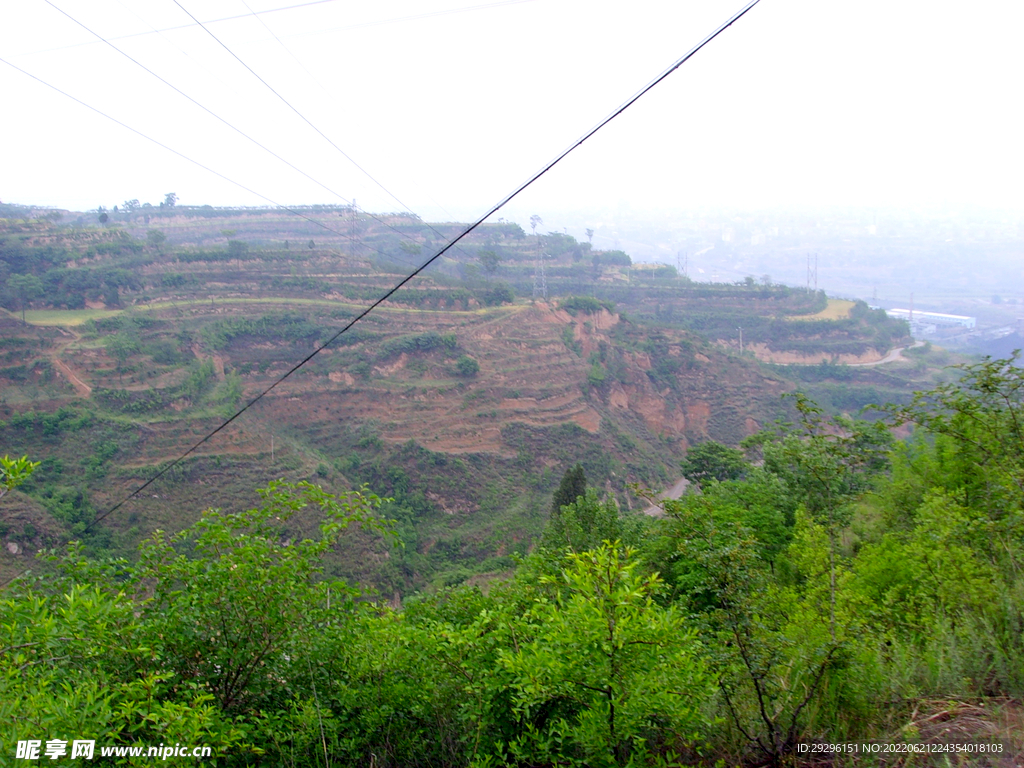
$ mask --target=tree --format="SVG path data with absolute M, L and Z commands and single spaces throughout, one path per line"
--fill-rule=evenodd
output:
M 40 466 L 40 462 L 30 462 L 26 455 L 16 459 L 11 459 L 7 454 L 0 458 L 0 498 L 26 481 L 36 469 Z
M 471 377 L 476 376 L 479 371 L 479 363 L 472 357 L 468 355 L 461 355 L 456 361 L 456 369 L 460 376 Z
M 140 207 L 139 199 L 131 199 L 123 202 L 122 207 L 125 212 L 130 215 L 132 213 Z
M 315 243 L 312 239 L 308 241 L 307 247 L 311 250 L 315 248 Z
M 227 244 L 227 254 L 233 259 L 242 259 L 248 254 L 249 246 L 247 242 L 235 240 L 229 240 Z
M 576 465 L 566 470 L 553 496 L 552 503 L 552 514 L 557 515 L 564 506 L 575 503 L 577 499 L 586 495 L 587 485 L 585 473 L 581 464 L 577 463 Z
M 301 653 L 301 646 L 329 617 L 329 590 L 333 591 L 336 611 L 355 593 L 343 583 L 320 580 L 323 555 L 334 547 L 347 527 L 357 523 L 365 530 L 386 533 L 389 527 L 375 515 L 382 500 L 362 489 L 335 496 L 310 483 L 275 482 L 260 491 L 262 506 L 236 514 L 207 509 L 199 522 L 170 538 L 159 530 L 143 544 L 137 574 L 139 587 L 153 595 L 145 604 L 143 618 L 149 647 L 157 648 L 165 669 L 173 670 L 183 682 L 211 693 L 225 713 L 243 713 L 279 699 L 291 662 L 290 654 Z M 319 511 L 321 518 L 317 537 L 292 541 L 286 526 L 291 517 L 306 507 Z M 178 552 L 181 547 L 188 547 L 189 557 Z
M 165 194 L 165 198 L 162 204 L 162 207 L 172 208 L 176 206 L 176 204 L 178 197 L 175 193 L 171 192 Z
M 492 250 L 481 250 L 478 254 L 478 258 L 485 272 L 489 275 L 493 275 L 497 270 L 502 259 L 501 256 Z
M 796 432 L 787 427 L 764 443 L 764 468 L 781 477 L 802 499 L 806 510 L 814 522 L 823 525 L 828 537 L 829 604 L 830 608 L 829 625 L 832 641 L 836 636 L 836 585 L 838 540 L 841 528 L 850 522 L 850 504 L 870 487 L 871 478 L 886 467 L 892 437 L 883 421 L 872 423 L 841 416 L 828 419 L 815 403 L 801 393 L 794 393 L 793 397 L 800 421 Z
M 669 558 L 678 582 L 685 582 L 682 607 L 700 624 L 715 669 L 726 712 L 738 731 L 760 754 L 758 765 L 781 765 L 800 738 L 801 727 L 816 696 L 829 694 L 826 674 L 837 665 L 834 660 L 843 644 L 825 630 L 817 613 L 817 584 L 811 586 L 809 598 L 794 588 L 781 587 L 759 555 L 758 548 L 743 525 L 723 519 L 715 500 L 701 495 L 666 501 Z M 793 545 L 790 551 L 821 564 L 821 529 L 811 525 L 812 533 Z
M 38 276 L 31 274 L 21 274 L 17 275 L 12 275 L 7 281 L 7 286 L 19 299 L 22 312 L 22 316 L 23 324 L 27 324 L 25 317 L 25 311 L 27 306 L 30 301 L 42 295 L 43 291 L 43 284 Z
M 166 234 L 160 230 L 149 230 L 146 235 L 147 237 L 147 243 L 154 248 L 159 248 L 166 240 Z
M 979 364 L 956 366 L 963 372 L 956 382 L 941 384 L 932 390 L 916 393 L 910 405 L 888 407 L 897 424 L 913 423 L 947 439 L 954 455 L 945 472 L 955 474 L 961 503 L 965 505 L 982 505 L 995 517 L 1004 517 L 1009 509 L 1024 506 L 1024 370 L 1019 366 L 1020 349 L 1005 359 L 984 358 Z M 947 482 L 946 487 L 953 488 L 953 483 Z
M 596 548 L 606 541 L 622 541 L 631 546 L 640 543 L 644 529 L 644 521 L 639 515 L 623 516 L 613 498 L 602 500 L 598 497 L 597 489 L 589 488 L 572 502 L 562 506 L 552 514 L 542 534 L 540 549 L 557 558 L 552 562 L 559 568 L 563 564 L 560 555 L 566 552 L 580 552 Z
M 542 219 L 538 214 L 533 214 L 530 218 L 530 222 L 533 233 L 536 234 L 536 230 L 537 226 L 543 223 Z
M 749 467 L 740 450 L 728 447 L 715 441 L 709 440 L 689 448 L 681 465 L 683 476 L 693 483 L 701 484 L 713 480 L 720 482 L 739 479 Z
M 507 303 L 512 303 L 516 297 L 513 290 L 506 282 L 498 282 L 483 292 L 481 298 L 484 304 L 488 306 L 496 306 Z
M 117 369 L 119 376 L 119 380 L 123 382 L 123 366 L 129 357 L 139 351 L 140 347 L 139 341 L 134 334 L 122 331 L 111 336 L 107 339 L 106 346 L 107 352 L 117 360 Z
M 536 639 L 500 654 L 499 663 L 513 673 L 514 707 L 526 723 L 520 735 L 507 746 L 519 765 L 585 765 L 597 768 L 646 764 L 650 748 L 672 738 L 691 742 L 699 726 L 706 724 L 703 708 L 711 696 L 714 681 L 700 658 L 695 633 L 685 626 L 683 615 L 674 608 L 663 608 L 654 601 L 662 583 L 657 575 L 643 575 L 635 551 L 610 541 L 591 551 L 569 554 L 569 565 L 561 574 L 543 579 L 559 590 L 555 599 L 538 599 L 529 612 L 538 630 Z
M 592 248 L 592 239 L 595 232 L 594 228 L 588 228 L 584 231 L 588 239 L 588 243 Z

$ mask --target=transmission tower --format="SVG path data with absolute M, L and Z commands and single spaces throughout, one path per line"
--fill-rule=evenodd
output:
M 548 297 L 548 293 L 544 263 L 543 258 L 541 254 L 535 262 L 535 266 L 533 278 L 533 299 L 543 298 L 546 301 Z

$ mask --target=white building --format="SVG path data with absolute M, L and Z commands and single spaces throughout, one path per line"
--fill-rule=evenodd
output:
M 915 324 L 927 324 L 939 327 L 960 327 L 971 329 L 976 327 L 976 318 L 967 316 L 895 308 L 886 310 L 888 316 L 907 320 Z

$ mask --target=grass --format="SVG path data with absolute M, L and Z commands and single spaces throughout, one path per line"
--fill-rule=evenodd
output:
M 828 306 L 823 310 L 817 313 L 810 315 L 806 315 L 792 316 L 787 319 L 793 320 L 836 320 L 848 318 L 851 309 L 855 306 L 855 302 L 847 300 L 837 299 L 828 299 Z
M 310 299 L 282 297 L 278 298 L 270 297 L 248 298 L 232 297 L 228 298 L 184 300 L 175 302 L 168 301 L 134 305 L 133 309 L 140 311 L 223 304 L 261 304 L 310 305 L 361 310 L 366 309 L 366 305 L 348 303 L 323 299 Z M 126 310 L 81 309 L 83 310 L 30 310 L 25 313 L 26 320 L 29 324 L 39 326 L 78 326 L 91 319 L 96 320 L 121 315 Z M 409 313 L 439 315 L 451 314 L 450 310 L 439 310 L 381 306 L 374 312 L 391 313 Z M 483 307 L 458 313 L 462 315 L 489 315 L 511 310 L 518 312 L 527 305 L 507 306 L 498 307 Z
M 25 318 L 27 323 L 38 326 L 79 326 L 89 320 L 104 319 L 122 314 L 125 310 L 105 310 L 88 308 L 77 310 L 29 310 L 25 312 Z

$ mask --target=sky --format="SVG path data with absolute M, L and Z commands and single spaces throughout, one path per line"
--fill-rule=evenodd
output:
M 158 204 L 169 191 L 191 205 L 349 204 L 376 212 L 412 210 L 428 221 L 467 220 L 479 216 L 665 69 L 741 7 L 736 0 L 608 2 L 604 0 L 200 0 L 25 0 L 5 6 L 0 43 L 0 80 L 5 106 L 0 126 L 0 201 L 83 210 L 137 200 Z M 534 212 L 553 228 L 618 211 L 674 212 L 713 207 L 760 210 L 813 206 L 978 207 L 1024 212 L 1024 106 L 1019 79 L 1024 70 L 1024 4 L 1005 0 L 857 0 L 762 0 L 747 15 L 497 215 L 526 225 Z M 117 120 L 113 122 L 44 83 Z

